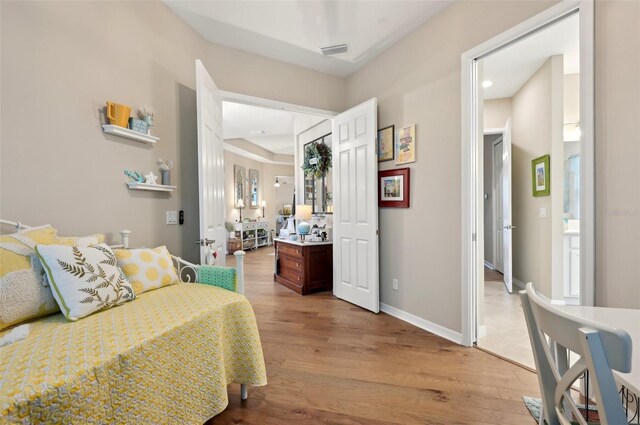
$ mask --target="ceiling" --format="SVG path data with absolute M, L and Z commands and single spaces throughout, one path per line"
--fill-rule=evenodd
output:
M 256 1 L 238 0 L 234 1 L 204 0 L 162 0 L 170 8 L 206 39 L 212 42 L 247 51 L 289 63 L 344 77 L 350 75 L 386 49 L 451 4 L 454 0 L 372 1 L 342 0 L 292 1 L 276 1 L 268 0 Z M 320 46 L 348 43 L 349 52 L 329 57 L 321 55 Z
M 571 74 L 579 73 L 579 16 L 576 14 L 511 46 L 494 53 L 482 60 L 483 64 L 483 81 L 491 81 L 493 85 L 483 90 L 484 99 L 508 98 L 513 96 L 547 60 L 551 56 L 560 54 L 564 55 L 564 74 Z
M 223 139 L 244 139 L 273 153 L 290 155 L 294 155 L 294 121 L 297 115 L 301 114 L 279 109 L 273 109 L 229 102 L 223 102 Z

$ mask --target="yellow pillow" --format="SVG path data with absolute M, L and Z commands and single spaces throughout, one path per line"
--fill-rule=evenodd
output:
M 128 250 L 124 249 L 115 250 L 115 255 L 118 261 L 118 265 L 123 271 L 131 283 L 136 294 L 140 294 L 146 291 L 174 284 L 179 282 L 178 276 L 175 268 L 173 264 L 171 256 L 165 246 L 161 246 L 153 249 L 132 249 Z
M 48 225 L 35 228 L 22 230 L 14 234 L 0 236 L 0 330 L 21 322 L 50 314 L 60 310 L 44 277 L 44 271 L 32 248 L 37 244 L 54 244 L 58 238 L 56 230 Z

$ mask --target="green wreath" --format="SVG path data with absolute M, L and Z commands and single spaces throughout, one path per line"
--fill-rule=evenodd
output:
M 306 177 L 310 177 L 314 176 L 317 178 L 325 177 L 328 173 L 332 166 L 332 155 L 331 148 L 323 143 L 317 142 L 313 142 L 306 146 L 305 149 L 304 163 L 301 167 Z

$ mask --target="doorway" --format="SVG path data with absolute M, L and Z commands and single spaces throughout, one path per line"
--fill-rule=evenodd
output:
M 579 246 L 579 258 L 573 257 L 573 271 L 577 271 L 579 294 L 574 293 L 572 301 L 584 305 L 593 305 L 593 126 L 593 5 L 588 2 L 565 1 L 464 54 L 462 59 L 463 69 L 463 313 L 462 329 L 464 344 L 471 346 L 491 332 L 484 322 L 487 312 L 485 288 L 485 271 L 486 249 L 496 248 L 496 230 L 488 238 L 484 215 L 487 209 L 484 186 L 485 161 L 484 130 L 503 126 L 505 119 L 487 123 L 496 117 L 487 111 L 486 102 L 493 100 L 507 103 L 504 98 L 511 98 L 511 114 L 513 125 L 513 219 L 501 227 L 513 226 L 513 272 L 503 278 L 512 277 L 515 293 L 531 280 L 537 289 L 543 288 L 551 302 L 566 303 L 566 271 L 572 268 L 566 264 L 566 232 L 578 226 L 581 238 L 572 245 Z M 519 143 L 542 127 L 539 113 L 527 114 L 535 121 L 524 127 L 527 115 L 515 110 L 513 95 L 486 96 L 489 92 L 499 93 L 504 81 L 492 81 L 486 77 L 492 74 L 491 60 L 505 55 L 510 50 L 522 56 L 535 50 L 524 46 L 566 24 L 575 19 L 579 70 L 573 78 L 579 106 L 579 120 L 568 120 L 563 107 L 565 72 L 555 73 L 552 82 L 561 94 L 551 106 L 557 113 L 543 117 L 553 129 L 543 137 L 532 137 L 550 143 L 544 147 L 516 146 L 516 137 Z M 569 151 L 566 136 L 571 128 L 578 134 L 580 156 L 573 159 L 574 170 L 580 164 L 580 187 L 567 188 L 568 176 L 564 153 Z M 560 179 L 551 184 L 551 193 L 537 197 L 533 171 L 537 160 L 547 154 L 552 158 L 545 174 Z M 564 194 L 572 191 L 579 194 L 579 218 L 571 224 L 566 212 Z M 534 74 L 526 76 L 527 82 L 540 70 L 564 65 L 563 52 L 549 52 L 548 58 L 536 67 Z M 539 253 L 541 241 L 547 248 L 542 259 L 532 258 L 528 253 L 533 245 Z M 502 294 L 519 307 L 518 295 L 508 294 L 507 284 L 502 284 Z M 506 316 L 496 321 L 503 330 L 512 323 Z M 547 268 L 544 277 L 527 270 Z M 502 70 L 514 75 L 514 71 L 502 62 Z M 528 348 L 528 337 L 523 326 L 524 341 Z M 485 238 L 493 239 L 489 248 Z M 522 206 L 522 201 L 529 201 L 529 206 Z M 551 282 L 561 282 L 553 288 Z

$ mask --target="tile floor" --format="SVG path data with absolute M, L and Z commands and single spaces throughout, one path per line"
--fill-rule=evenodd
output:
M 514 288 L 512 295 L 507 292 L 500 273 L 485 268 L 485 323 L 487 330 L 486 336 L 479 338 L 478 346 L 486 350 L 535 370 L 534 362 L 524 316 L 518 294 L 518 289 Z

